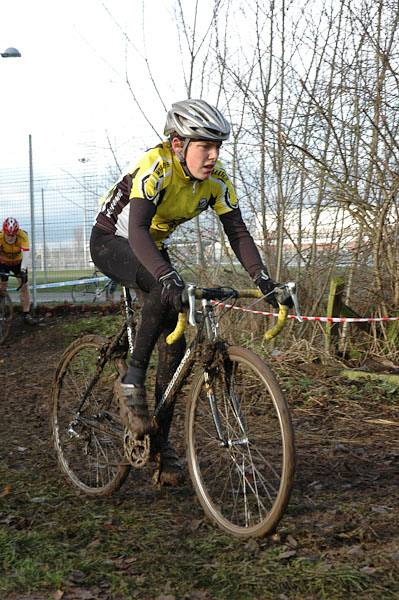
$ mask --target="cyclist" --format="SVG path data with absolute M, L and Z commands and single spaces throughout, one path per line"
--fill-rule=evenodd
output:
M 124 423 L 140 437 L 151 429 L 145 389 L 145 375 L 152 351 L 158 342 L 159 357 L 156 377 L 155 400 L 158 403 L 184 353 L 185 347 L 184 337 L 169 347 L 164 340 L 175 327 L 178 313 L 181 309 L 181 293 L 184 287 L 184 280 L 171 263 L 167 250 L 169 238 L 178 225 L 193 218 L 210 206 L 219 218 L 233 250 L 239 260 L 270 303 L 276 307 L 277 303 L 272 292 L 276 284 L 269 276 L 253 240 L 243 220 L 234 189 L 218 157 L 222 142 L 229 138 L 230 126 L 219 110 L 203 100 L 188 99 L 173 104 L 167 115 L 164 133 L 167 139 L 144 154 L 133 168 L 123 175 L 105 195 L 92 232 L 90 244 L 93 262 L 106 275 L 135 288 L 142 303 L 141 313 L 133 351 L 127 373 L 114 385 Z M 159 430 L 152 442 L 158 450 L 158 481 L 162 484 L 176 485 L 182 479 L 182 469 L 176 453 L 168 440 L 173 412 L 173 408 L 162 416 Z
M 12 217 L 8 217 L 4 220 L 0 236 L 0 290 L 6 290 L 8 285 L 8 274 L 11 273 L 20 279 L 20 301 L 22 309 L 24 322 L 30 325 L 36 325 L 37 321 L 30 313 L 30 299 L 28 285 L 28 269 L 27 267 L 29 255 L 29 240 L 27 232 L 20 228 L 17 220 Z

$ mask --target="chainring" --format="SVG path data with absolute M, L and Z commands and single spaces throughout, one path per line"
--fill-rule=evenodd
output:
M 133 467 L 137 469 L 143 468 L 147 464 L 150 454 L 150 435 L 146 434 L 142 439 L 138 439 L 132 432 L 125 428 L 124 435 L 124 453 L 126 458 Z

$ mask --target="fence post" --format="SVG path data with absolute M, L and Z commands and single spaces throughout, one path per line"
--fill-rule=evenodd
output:
M 344 280 L 342 277 L 337 276 L 331 280 L 327 309 L 327 317 L 338 317 L 357 318 L 361 316 L 350 307 L 343 302 Z M 327 321 L 325 331 L 325 348 L 327 352 L 333 352 L 335 355 L 339 349 L 339 339 L 340 323 L 328 323 Z M 365 322 L 359 322 L 355 324 L 357 328 L 370 334 L 370 324 Z
M 344 288 L 344 279 L 340 277 L 336 277 L 331 280 L 327 309 L 327 317 L 338 317 L 341 313 L 343 304 L 342 299 Z M 325 329 L 325 347 L 326 351 L 336 353 L 338 349 L 339 337 L 339 323 L 333 323 L 327 322 Z

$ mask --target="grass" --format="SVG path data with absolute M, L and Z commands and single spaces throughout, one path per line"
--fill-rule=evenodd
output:
M 49 282 L 53 283 L 67 281 L 74 281 L 84 277 L 92 277 L 93 273 L 93 269 L 77 269 L 73 270 L 63 270 L 65 271 L 56 270 L 47 272 L 47 277 L 43 270 L 37 270 L 35 274 L 36 278 L 36 283 L 37 285 Z M 17 284 L 17 279 L 12 276 L 10 280 L 11 283 L 10 288 L 14 288 L 13 283 Z M 32 282 L 32 271 L 30 268 L 29 273 L 30 285 Z M 59 291 L 60 288 L 49 288 L 48 291 Z M 70 290 L 72 286 L 70 286 L 66 289 Z
M 138 505 L 130 498 L 88 500 L 77 497 L 55 479 L 46 484 L 40 471 L 34 481 L 11 481 L 14 492 L 1 500 L 1 515 L 6 514 L 13 496 L 18 499 L 12 509 L 12 518 L 0 535 L 0 556 L 3 574 L 0 578 L 0 591 L 4 594 L 13 591 L 55 590 L 76 585 L 92 588 L 100 585 L 108 590 L 112 597 L 129 598 L 137 592 L 140 597 L 155 597 L 169 589 L 181 599 L 196 590 L 207 590 L 211 598 L 250 600 L 254 598 L 273 599 L 285 594 L 290 598 L 310 597 L 331 599 L 348 598 L 353 593 L 360 593 L 370 586 L 370 576 L 356 568 L 340 563 L 333 564 L 321 555 L 317 557 L 296 556 L 284 558 L 287 547 L 271 540 L 242 542 L 229 538 L 203 521 L 196 531 L 189 515 L 194 506 L 193 499 L 177 493 L 167 493 L 155 500 L 156 510 L 149 503 Z M 3 464 L 1 475 L 9 478 L 10 474 Z
M 81 335 L 86 334 L 95 334 L 107 336 L 111 336 L 116 333 L 116 332 L 123 323 L 123 317 L 120 315 L 101 315 L 95 314 L 92 316 L 86 317 L 75 320 L 71 320 L 65 323 L 63 327 L 63 335 L 65 338 L 65 343 L 66 345 Z

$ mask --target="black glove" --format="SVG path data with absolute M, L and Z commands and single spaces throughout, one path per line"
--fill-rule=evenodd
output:
M 21 282 L 21 286 L 27 283 L 28 279 L 28 269 L 21 269 L 19 276 Z
M 277 284 L 276 282 L 269 277 L 266 271 L 262 270 L 258 276 L 254 280 L 256 284 L 260 289 L 265 296 L 265 300 L 275 308 L 278 309 L 278 303 L 276 298 L 273 292 Z
M 284 286 L 275 292 L 274 291 L 276 287 L 278 288 L 281 284 L 277 283 L 268 276 L 267 272 L 263 270 L 254 280 L 256 284 L 260 289 L 265 296 L 265 300 L 269 303 L 275 308 L 278 309 L 279 303 L 285 305 L 289 308 L 293 308 L 293 300 L 289 294 L 284 293 Z
M 182 294 L 185 285 L 184 282 L 178 273 L 174 270 L 173 270 L 159 278 L 159 282 L 162 284 L 161 299 L 162 304 L 171 306 L 177 312 L 182 312 Z

